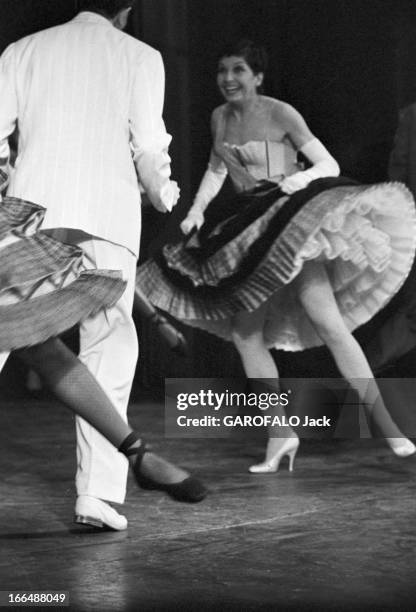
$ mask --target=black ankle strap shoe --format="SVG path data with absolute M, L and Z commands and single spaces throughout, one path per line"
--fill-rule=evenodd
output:
M 200 480 L 192 476 L 189 476 L 180 482 L 167 484 L 159 482 L 153 478 L 143 475 L 141 471 L 141 465 L 144 454 L 150 451 L 143 442 L 138 446 L 132 447 L 132 445 L 140 439 L 136 434 L 132 433 L 123 441 L 118 450 L 123 453 L 126 457 L 138 455 L 132 467 L 137 484 L 143 489 L 150 490 L 158 490 L 166 492 L 169 496 L 178 501 L 190 503 L 197 503 L 203 500 L 209 492 Z

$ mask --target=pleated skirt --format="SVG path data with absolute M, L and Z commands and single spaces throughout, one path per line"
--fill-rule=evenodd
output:
M 125 289 L 125 284 L 119 272 L 108 270 L 86 270 L 83 264 L 83 253 L 80 248 L 56 241 L 40 229 L 46 210 L 37 204 L 6 196 L 0 204 L 0 353 L 40 343 L 63 332 L 103 308 L 109 307 L 117 301 Z
M 402 183 L 360 185 L 346 178 L 317 179 L 306 188 L 288 197 L 275 184 L 266 182 L 256 190 L 226 199 L 219 197 L 212 202 L 207 210 L 205 223 L 199 232 L 177 244 L 167 244 L 155 257 L 138 268 L 137 284 L 154 305 L 187 324 L 204 329 L 230 341 L 233 319 L 238 312 L 254 312 L 261 307 L 267 308 L 263 334 L 267 346 L 294 352 L 323 344 L 299 301 L 292 282 L 301 272 L 307 261 L 320 261 L 325 266 L 340 313 L 351 332 L 367 322 L 390 301 L 404 283 L 412 267 L 416 246 L 416 217 L 413 196 Z

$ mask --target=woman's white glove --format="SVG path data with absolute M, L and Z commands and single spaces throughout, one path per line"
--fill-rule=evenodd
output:
M 203 213 L 199 211 L 192 211 L 192 208 L 186 217 L 179 226 L 181 230 L 185 235 L 189 234 L 194 227 L 195 227 L 198 231 L 203 224 L 205 220 Z
M 304 188 L 312 181 L 319 178 L 338 176 L 340 172 L 340 169 L 337 162 L 330 154 L 321 142 L 316 137 L 299 149 L 308 159 L 313 164 L 312 167 L 305 171 L 295 173 L 279 182 L 279 186 L 284 193 L 290 195 L 299 190 Z
M 212 164 L 208 164 L 208 167 L 201 181 L 200 186 L 194 200 L 194 202 L 187 215 L 180 225 L 181 231 L 186 235 L 190 233 L 193 228 L 200 229 L 204 222 L 204 212 L 208 205 L 219 192 L 223 184 L 227 174 L 227 170 L 224 164 L 215 169 Z

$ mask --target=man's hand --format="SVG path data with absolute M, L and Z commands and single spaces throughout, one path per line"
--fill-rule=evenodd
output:
M 157 210 L 162 213 L 171 212 L 173 208 L 177 203 L 179 199 L 180 193 L 180 189 L 175 181 L 169 181 L 163 188 L 160 194 L 158 201 L 153 204 L 156 209 Z

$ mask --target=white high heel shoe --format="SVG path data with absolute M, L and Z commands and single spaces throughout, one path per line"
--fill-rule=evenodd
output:
M 401 458 L 405 458 L 412 455 L 416 453 L 416 446 L 409 439 L 405 438 L 385 438 L 388 444 L 395 455 Z
M 281 460 L 286 454 L 289 458 L 289 472 L 293 471 L 294 460 L 300 444 L 298 437 L 292 437 L 286 439 L 282 446 L 279 449 L 272 457 L 271 459 L 267 460 L 262 463 L 253 465 L 249 467 L 249 472 L 254 473 L 272 473 L 277 472 Z

